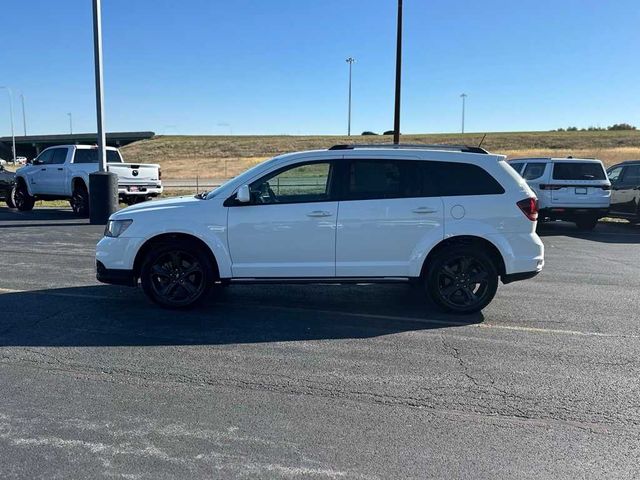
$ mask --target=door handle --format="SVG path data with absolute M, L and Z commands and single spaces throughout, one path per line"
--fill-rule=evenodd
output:
M 423 214 L 436 213 L 437 211 L 438 210 L 426 207 L 418 207 L 418 208 L 411 210 L 415 213 L 419 214 Z
M 325 211 L 315 210 L 317 211 L 314 211 L 307 213 L 307 216 L 312 217 L 327 217 L 332 215 L 331 212 Z
M 41 171 L 45 171 L 48 169 L 45 168 L 41 168 Z
M 63 171 L 63 168 L 57 168 L 58 171 Z

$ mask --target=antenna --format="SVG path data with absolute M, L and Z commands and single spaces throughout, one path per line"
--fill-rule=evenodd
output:
M 486 137 L 487 133 L 485 133 L 482 138 L 479 144 L 478 143 L 478 148 L 480 148 L 484 141 Z

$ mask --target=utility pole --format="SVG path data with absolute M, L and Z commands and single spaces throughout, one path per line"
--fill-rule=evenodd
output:
M 465 107 L 466 99 L 468 95 L 466 93 L 462 93 L 460 96 L 462 99 L 462 111 L 461 132 L 463 136 L 465 132 Z
M 401 88 L 401 68 L 402 46 L 402 0 L 398 0 L 397 27 L 396 71 L 395 86 L 395 97 L 394 120 L 394 144 L 399 144 L 400 132 L 400 110 Z
M 15 166 L 16 160 L 16 149 L 15 140 L 13 112 L 13 97 L 12 90 L 7 86 L 0 86 L 0 89 L 6 89 L 8 93 L 9 98 L 10 114 L 10 121 L 11 129 L 12 143 L 13 163 Z
M 104 128 L 103 101 L 103 77 L 102 44 L 101 5 L 101 0 L 93 0 L 94 63 L 95 73 L 97 132 L 99 171 L 89 175 L 89 211 L 91 224 L 106 224 L 110 215 L 118 209 L 118 183 L 117 175 L 107 171 L 106 158 L 106 138 Z
M 24 95 L 21 91 L 20 97 L 21 97 L 22 112 L 23 122 L 23 127 L 24 135 L 26 138 L 27 134 L 26 117 L 25 108 Z
M 351 134 L 351 117 L 352 95 L 352 64 L 355 63 L 355 59 L 351 57 L 347 57 L 346 61 L 349 65 L 349 70 L 348 93 L 348 136 L 352 135 Z
M 67 114 L 69 118 L 69 130 L 71 135 L 73 134 L 72 121 L 72 114 L 71 112 L 67 113 Z

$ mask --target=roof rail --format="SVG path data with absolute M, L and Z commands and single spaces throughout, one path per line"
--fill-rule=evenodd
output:
M 379 143 L 375 144 L 338 144 L 329 148 L 329 150 L 350 150 L 362 148 L 381 148 L 404 149 L 415 149 L 438 150 L 446 150 L 457 151 L 467 153 L 488 154 L 489 152 L 480 147 L 464 145 L 452 145 L 430 144 L 398 144 Z

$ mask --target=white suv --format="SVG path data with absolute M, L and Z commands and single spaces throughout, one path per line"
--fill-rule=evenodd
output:
M 539 210 L 540 220 L 563 220 L 573 222 L 582 230 L 591 230 L 595 228 L 599 218 L 606 216 L 609 209 L 611 196 L 611 184 L 601 161 L 596 159 L 575 159 L 571 157 L 565 158 L 521 158 L 510 160 L 509 164 L 518 172 L 535 192 L 539 200 Z
M 136 286 L 139 279 L 145 293 L 158 305 L 171 308 L 188 307 L 203 299 L 214 283 L 281 282 L 423 282 L 430 298 L 443 309 L 459 313 L 479 312 L 495 295 L 500 277 L 503 283 L 534 277 L 543 267 L 543 244 L 535 232 L 538 202 L 530 188 L 501 157 L 475 147 L 417 146 L 365 146 L 339 145 L 326 150 L 295 153 L 279 156 L 260 164 L 206 194 L 151 202 L 126 208 L 112 215 L 97 249 L 97 277 L 101 282 Z

